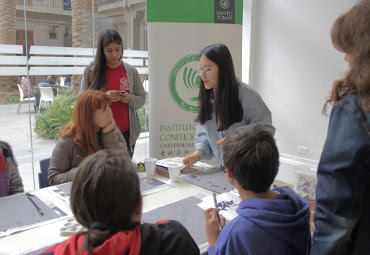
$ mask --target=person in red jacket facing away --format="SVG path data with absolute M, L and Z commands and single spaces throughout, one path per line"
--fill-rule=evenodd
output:
M 163 221 L 156 224 L 140 223 L 142 212 L 142 201 L 139 178 L 136 172 L 136 166 L 132 162 L 127 152 L 115 150 L 100 150 L 83 161 L 80 165 L 72 185 L 71 198 L 71 206 L 73 214 L 78 222 L 89 230 L 75 234 L 69 239 L 46 250 L 41 254 L 127 254 L 131 255 L 140 254 L 144 255 L 175 254 L 199 254 L 199 249 L 187 230 L 179 223 L 175 221 Z

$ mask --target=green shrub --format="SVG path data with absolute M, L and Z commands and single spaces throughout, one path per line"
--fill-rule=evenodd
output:
M 138 114 L 141 126 L 141 132 L 149 132 L 149 110 L 147 109 L 147 105 L 145 104 L 142 108 L 138 110 Z
M 73 89 L 69 89 L 65 94 L 58 95 L 54 100 L 50 107 L 40 114 L 36 116 L 35 127 L 35 131 L 42 137 L 52 139 L 57 139 L 59 133 L 61 129 L 67 122 L 71 120 L 74 106 L 78 96 L 72 94 Z M 141 132 L 149 132 L 149 112 L 145 104 L 141 109 L 138 110 L 138 113 L 141 126 Z
M 12 104 L 19 103 L 19 96 L 16 96 L 12 95 L 7 97 L 0 103 L 3 104 Z
M 67 122 L 71 120 L 74 106 L 78 95 L 73 95 L 73 89 L 69 89 L 65 94 L 61 94 L 56 97 L 50 107 L 40 114 L 36 116 L 35 127 L 35 131 L 42 137 L 52 139 L 57 139 L 59 133 L 61 129 Z

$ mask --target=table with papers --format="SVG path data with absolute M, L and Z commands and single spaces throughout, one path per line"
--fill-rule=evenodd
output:
M 154 223 L 159 220 L 177 220 L 183 224 L 188 230 L 202 251 L 205 251 L 208 245 L 206 242 L 205 224 L 203 210 L 207 207 L 214 207 L 212 198 L 212 191 L 181 180 L 173 184 L 168 178 L 157 174 L 149 178 L 145 176 L 145 173 L 139 173 L 143 198 L 143 215 L 142 222 Z M 70 200 L 70 196 L 71 183 L 67 183 L 38 190 L 30 193 L 45 203 L 48 207 L 43 210 L 54 212 L 59 211 L 55 217 L 47 218 L 41 222 L 37 221 L 29 225 L 21 226 L 17 229 L 3 231 L 0 235 L 0 254 L 32 254 L 33 251 L 41 251 L 46 248 L 69 238 L 70 236 L 63 234 L 61 230 L 68 220 L 74 219 L 69 206 Z M 37 210 L 26 198 L 24 193 L 0 199 L 0 206 L 10 200 L 16 201 L 21 200 L 23 204 L 27 202 L 27 210 L 33 210 L 32 214 L 39 219 L 43 216 L 37 215 Z M 24 211 L 20 211 L 18 217 L 23 218 L 27 213 Z M 185 206 L 190 210 L 182 210 Z

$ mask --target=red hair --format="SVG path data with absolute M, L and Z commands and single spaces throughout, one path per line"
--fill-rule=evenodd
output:
M 99 150 L 98 143 L 98 138 L 96 130 L 93 121 L 96 111 L 110 105 L 111 101 L 105 92 L 96 90 L 87 90 L 78 97 L 72 117 L 72 120 L 65 125 L 60 132 L 58 136 L 63 138 L 67 137 L 72 136 L 74 137 L 73 141 L 89 155 L 94 153 Z

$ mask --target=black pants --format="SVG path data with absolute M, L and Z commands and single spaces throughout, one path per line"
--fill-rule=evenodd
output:
M 133 157 L 135 145 L 137 143 L 134 143 L 131 147 L 129 141 L 130 135 L 130 131 L 125 131 L 127 132 L 123 132 L 122 134 L 124 137 L 127 145 L 127 149 L 129 154 L 131 158 Z

